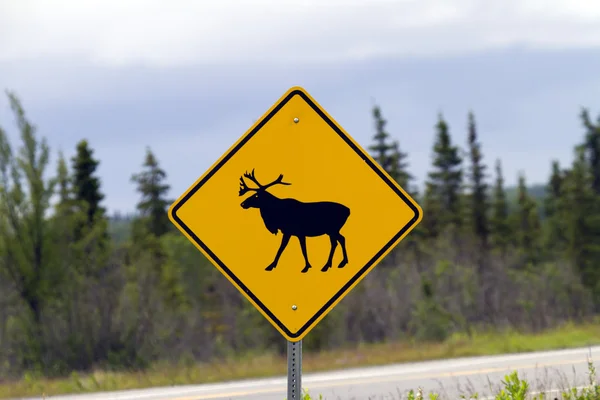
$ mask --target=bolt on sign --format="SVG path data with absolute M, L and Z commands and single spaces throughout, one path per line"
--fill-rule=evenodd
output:
M 271 323 L 290 342 L 298 342 L 393 249 L 422 219 L 422 209 L 327 112 L 302 87 L 292 87 L 223 155 L 170 206 L 169 218 L 177 227 Z

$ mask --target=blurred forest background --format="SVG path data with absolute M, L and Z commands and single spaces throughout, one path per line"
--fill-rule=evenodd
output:
M 8 93 L 21 140 L 10 144 L 5 130 L 0 130 L 0 377 L 18 377 L 28 370 L 51 377 L 94 368 L 117 369 L 142 369 L 158 361 L 193 362 L 240 354 L 251 349 L 284 353 L 286 341 L 237 291 L 168 220 L 167 211 L 170 204 L 168 177 L 149 148 L 138 172 L 130 179 L 140 195 L 135 215 L 108 215 L 102 205 L 104 197 L 91 142 L 80 140 L 74 159 L 66 160 L 60 153 L 54 154 L 28 117 L 17 95 Z M 510 154 L 503 160 L 487 160 L 478 136 L 475 115 L 465 109 L 468 143 L 456 143 L 442 114 L 431 126 L 433 160 L 426 184 L 418 191 L 410 171 L 410 155 L 402 150 L 401 133 L 388 134 L 382 108 L 373 108 L 373 139 L 367 150 L 420 203 L 425 213 L 421 224 L 305 338 L 304 348 L 312 350 L 410 338 L 419 341 L 441 341 L 456 332 L 468 334 L 484 329 L 502 330 L 507 328 L 537 332 L 570 321 L 580 322 L 592 318 L 600 307 L 600 151 L 600 117 L 595 121 L 585 109 L 580 112 L 581 126 L 573 126 L 573 135 L 580 137 L 569 166 L 548 160 L 548 183 L 530 186 L 522 174 L 517 187 L 505 188 L 501 163 L 510 163 Z M 58 154 L 58 169 L 50 167 L 50 160 Z

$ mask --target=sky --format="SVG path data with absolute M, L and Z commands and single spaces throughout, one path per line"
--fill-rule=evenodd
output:
M 88 1 L 0 0 L 0 89 L 16 92 L 32 122 L 51 147 L 53 164 L 60 150 L 70 159 L 79 140 L 86 138 L 100 161 L 99 171 L 108 211 L 133 212 L 139 197 L 129 177 L 140 170 L 147 145 L 151 148 L 168 175 L 172 200 L 179 196 L 240 137 L 290 86 L 302 86 L 364 147 L 368 146 L 375 131 L 370 108 L 377 103 L 388 121 L 387 129 L 409 156 L 409 170 L 421 184 L 430 169 L 437 116 L 441 113 L 449 124 L 453 142 L 465 149 L 468 111 L 475 113 L 485 161 L 490 167 L 501 158 L 507 184 L 515 184 L 520 171 L 524 173 L 529 183 L 544 183 L 549 176 L 551 159 L 570 164 L 574 146 L 585 134 L 578 116 L 582 107 L 588 108 L 595 119 L 600 113 L 600 3 L 596 0 L 345 0 L 237 0 L 168 0 Z M 4 92 L 0 98 L 0 124 L 8 133 L 14 146 L 19 145 L 18 133 Z

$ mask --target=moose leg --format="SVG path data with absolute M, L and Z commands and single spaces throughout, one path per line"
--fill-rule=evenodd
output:
M 337 235 L 337 240 L 338 240 L 342 248 L 343 254 L 343 259 L 339 265 L 338 268 L 343 268 L 348 262 L 348 258 L 346 250 L 345 241 L 345 237 L 340 234 Z
M 279 259 L 282 253 L 286 247 L 290 239 L 290 235 L 286 234 L 284 234 L 279 248 L 276 254 L 274 261 L 264 270 L 269 271 L 270 271 L 276 267 Z
M 302 269 L 301 273 L 306 273 L 311 267 L 311 266 L 308 259 L 307 253 L 306 242 L 306 238 L 303 236 L 298 236 L 303 256 L 304 256 L 305 262 L 306 263 L 304 268 Z
M 337 246 L 337 242 L 336 235 L 329 235 L 331 246 L 331 248 L 328 259 L 325 265 L 321 270 L 322 272 L 326 272 L 332 265 L 332 261 L 336 246 Z

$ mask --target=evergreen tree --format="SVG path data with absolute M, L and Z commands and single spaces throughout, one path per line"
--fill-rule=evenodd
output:
M 544 242 L 545 251 L 553 258 L 564 251 L 566 243 L 565 228 L 565 211 L 563 195 L 564 183 L 564 174 L 560 167 L 559 161 L 554 160 L 551 165 L 552 171 L 548 184 L 546 186 L 546 195 L 544 199 L 544 215 L 545 219 Z
M 59 152 L 57 171 L 57 175 L 58 193 L 59 197 L 58 202 L 56 206 L 57 209 L 61 209 L 68 208 L 72 205 L 72 191 L 71 180 L 69 174 L 68 167 L 66 161 L 62 152 Z
M 492 301 L 490 297 L 491 290 L 487 284 L 489 267 L 488 251 L 490 230 L 489 223 L 489 215 L 488 186 L 485 181 L 486 175 L 486 167 L 482 161 L 481 145 L 478 140 L 477 131 L 474 114 L 469 111 L 468 118 L 468 141 L 470 165 L 469 168 L 469 191 L 467 216 L 470 226 L 469 232 L 475 239 L 476 246 L 473 250 L 474 255 L 477 266 L 477 273 L 480 285 L 482 298 L 481 305 L 481 311 L 484 315 L 488 315 L 492 306 Z
M 504 186 L 504 181 L 501 161 L 496 159 L 495 170 L 496 176 L 492 204 L 491 229 L 491 242 L 495 249 L 504 255 L 511 241 L 511 231 L 509 223 L 509 214 L 508 203 Z
M 575 159 L 571 169 L 567 174 L 564 180 L 564 196 L 569 212 L 565 213 L 566 233 L 568 244 L 567 254 L 574 264 L 580 271 L 583 283 L 595 292 L 597 305 L 600 306 L 600 269 L 596 266 L 600 256 L 600 201 L 593 189 L 594 175 L 585 158 L 585 146 L 578 146 L 575 151 Z
M 78 210 L 74 201 L 70 175 L 66 161 L 62 152 L 59 152 L 59 156 L 57 168 L 56 182 L 58 186 L 58 201 L 54 208 L 55 212 L 53 218 L 51 219 L 53 232 L 53 247 L 60 253 L 59 262 L 63 270 L 71 272 L 76 272 L 84 263 L 74 261 L 75 257 L 73 253 L 73 248 L 78 244 L 77 239 L 78 228 L 86 223 L 87 215 L 84 211 Z M 75 282 L 71 281 L 69 286 L 72 288 Z
M 90 322 L 99 314 L 82 311 L 86 308 L 85 300 L 91 288 L 90 272 L 97 263 L 90 257 L 92 253 L 86 244 L 87 240 L 78 236 L 87 222 L 87 211 L 78 208 L 75 202 L 70 172 L 63 154 L 59 151 L 59 156 L 56 174 L 58 201 L 54 208 L 54 214 L 50 220 L 51 228 L 50 238 L 54 255 L 54 261 L 58 270 L 62 273 L 62 282 L 56 301 L 61 305 L 60 309 L 55 311 L 54 318 L 59 311 L 65 316 L 62 335 L 66 343 L 61 349 L 63 361 L 78 369 L 88 368 L 93 362 L 93 345 L 95 338 L 90 333 Z M 95 296 L 100 297 L 101 289 L 95 286 Z
M 561 196 L 561 192 L 563 181 L 563 175 L 558 160 L 553 160 L 551 166 L 551 175 L 548 183 L 546 186 L 546 196 L 544 200 L 544 216 L 550 218 L 558 213 L 559 209 L 559 201 Z
M 434 207 L 440 210 L 437 217 L 439 226 L 454 226 L 458 227 L 462 225 L 462 216 L 461 198 L 463 174 L 462 167 L 462 159 L 459 153 L 458 147 L 453 145 L 450 137 L 448 125 L 440 114 L 436 126 L 437 134 L 433 150 L 434 154 L 433 169 L 428 175 L 427 187 L 426 189 L 431 199 L 425 202 L 431 203 L 434 201 L 439 204 Z
M 145 161 L 143 165 L 145 170 L 138 174 L 133 174 L 131 181 L 137 183 L 137 191 L 143 196 L 137 206 L 142 218 L 147 221 L 149 231 L 158 237 L 168 232 L 171 228 L 171 224 L 168 218 L 167 209 L 172 200 L 164 198 L 171 187 L 164 182 L 166 175 L 165 171 L 160 168 L 158 161 L 155 156 L 149 148 L 147 147 Z
M 93 158 L 93 151 L 89 146 L 88 142 L 84 139 L 77 144 L 76 155 L 72 158 L 73 180 L 74 199 L 81 205 L 84 206 L 87 214 L 87 224 L 92 227 L 95 221 L 105 217 L 105 210 L 100 204 L 104 197 L 100 190 L 100 179 L 94 175 L 100 162 Z
M 73 219 L 71 224 L 73 231 L 73 243 L 76 247 L 77 257 L 83 261 L 76 264 L 77 273 L 89 281 L 101 279 L 110 268 L 108 261 L 110 255 L 109 251 L 111 243 L 108 228 L 108 220 L 105 209 L 100 204 L 105 195 L 100 191 L 101 181 L 95 174 L 99 163 L 93 156 L 93 151 L 89 146 L 87 140 L 83 139 L 77 144 L 76 154 L 72 159 L 72 186 L 73 196 L 72 201 Z
M 536 264 L 540 259 L 540 250 L 539 246 L 540 230 L 540 222 L 539 215 L 535 201 L 529 194 L 527 189 L 526 182 L 524 175 L 520 173 L 518 181 L 518 210 L 515 216 L 515 230 L 517 233 L 517 244 L 524 257 L 524 261 L 528 264 Z
M 397 140 L 392 142 L 392 148 L 390 158 L 390 169 L 389 173 L 404 190 L 412 196 L 415 190 L 411 187 L 411 181 L 413 180 L 413 176 L 407 171 L 408 165 L 407 161 L 405 161 L 407 157 L 407 153 L 402 152 L 399 147 L 399 144 Z
M 592 175 L 592 186 L 596 194 L 600 194 L 600 114 L 596 124 L 592 123 L 588 109 L 583 109 L 580 114 L 583 124 L 586 129 L 585 144 L 584 144 L 587 155 L 588 163 L 590 167 Z
M 407 172 L 408 164 L 406 161 L 407 154 L 401 151 L 398 141 L 396 140 L 390 142 L 390 135 L 386 129 L 387 122 L 383 117 L 379 106 L 374 106 L 372 112 L 375 124 L 375 134 L 373 137 L 374 143 L 369 148 L 375 161 L 411 196 L 415 196 L 415 191 L 409 186 L 414 177 Z M 416 247 L 415 236 L 418 232 L 410 236 L 399 245 L 400 247 L 409 246 L 413 251 L 417 251 Z M 381 265 L 396 265 L 396 261 L 397 251 L 394 250 L 384 261 Z
M 468 116 L 468 138 L 470 162 L 470 172 L 469 176 L 470 180 L 470 221 L 472 225 L 472 231 L 476 237 L 480 240 L 484 248 L 487 247 L 489 234 L 488 213 L 488 201 L 487 196 L 488 186 L 485 182 L 485 173 L 486 167 L 482 162 L 482 155 L 480 145 L 478 141 L 476 126 L 474 116 L 471 111 Z
M 375 123 L 375 128 L 376 134 L 372 137 L 375 143 L 368 148 L 373 152 L 372 156 L 383 169 L 406 191 L 411 194 L 410 182 L 414 178 L 408 171 L 407 154 L 401 151 L 397 139 L 389 143 L 390 136 L 386 129 L 387 122 L 383 117 L 379 106 L 374 106 L 372 113 Z
M 389 154 L 393 147 L 389 142 L 390 136 L 386 129 L 387 121 L 383 118 L 380 107 L 376 105 L 373 107 L 372 114 L 375 121 L 375 135 L 373 136 L 374 144 L 369 146 L 369 150 L 373 152 L 373 157 L 384 170 L 389 173 L 391 164 Z
M 424 238 L 431 239 L 438 237 L 442 230 L 442 223 L 439 218 L 441 212 L 440 203 L 437 197 L 437 188 L 432 182 L 425 182 L 425 190 L 423 196 L 423 204 L 422 206 L 424 215 L 422 221 L 414 231 L 422 230 Z
M 171 230 L 172 225 L 168 218 L 167 209 L 171 201 L 165 197 L 171 186 L 165 183 L 166 173 L 160 166 L 158 160 L 149 147 L 147 147 L 142 172 L 131 175 L 131 181 L 137 184 L 136 190 L 141 194 L 141 198 L 136 207 L 139 212 L 139 217 L 135 219 L 132 229 L 132 243 L 128 248 L 129 258 L 135 261 L 131 267 L 132 271 L 136 271 L 134 279 L 152 280 L 156 289 L 155 296 L 159 296 L 171 309 L 176 310 L 187 305 L 187 300 L 183 288 L 181 265 L 169 261 L 167 246 L 171 238 L 164 235 Z M 151 323 L 151 319 L 147 319 L 147 323 Z

